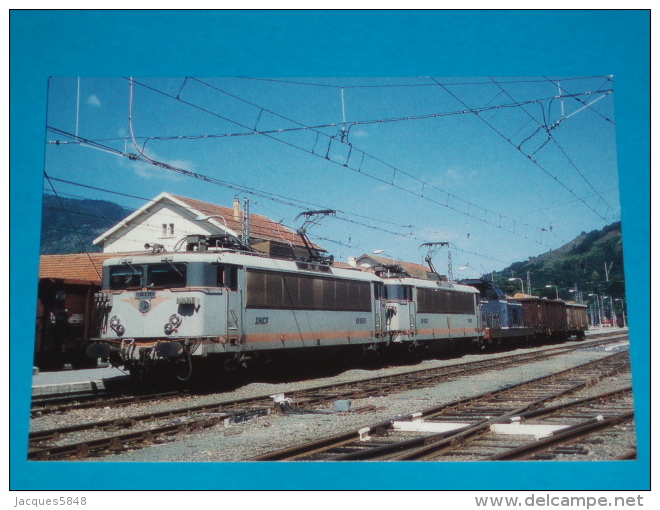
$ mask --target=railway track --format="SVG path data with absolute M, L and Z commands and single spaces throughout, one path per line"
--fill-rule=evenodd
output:
M 602 340 L 569 347 L 565 346 L 526 353 L 431 369 L 417 370 L 401 374 L 364 379 L 352 382 L 319 386 L 283 394 L 281 399 L 289 405 L 275 407 L 270 395 L 191 406 L 154 413 L 147 413 L 126 418 L 79 424 L 72 426 L 32 432 L 29 437 L 30 445 L 27 458 L 44 460 L 101 454 L 105 452 L 119 452 L 129 447 L 157 442 L 175 434 L 203 429 L 221 422 L 226 424 L 249 420 L 269 414 L 274 409 L 289 412 L 310 409 L 333 400 L 362 398 L 374 395 L 385 395 L 412 388 L 427 387 L 495 368 L 504 368 L 549 358 L 575 350 L 588 348 L 603 344 Z M 91 432 L 95 435 L 106 434 L 102 437 L 75 442 L 75 434 Z M 107 436 L 107 433 L 136 428 L 142 429 Z M 153 423 L 157 423 L 155 427 L 144 428 Z
M 37 417 L 55 413 L 62 413 L 82 409 L 89 409 L 105 407 L 121 407 L 157 401 L 164 401 L 184 397 L 190 394 L 188 391 L 172 391 L 168 392 L 141 394 L 127 394 L 126 392 L 108 393 L 101 394 L 97 393 L 92 393 L 75 396 L 58 397 L 54 397 L 38 400 L 33 400 L 31 410 L 31 417 Z
M 125 389 L 117 391 L 103 391 L 99 390 L 91 392 L 69 395 L 43 396 L 33 396 L 32 401 L 31 414 L 33 418 L 55 413 L 62 413 L 78 409 L 89 409 L 101 407 L 120 407 L 143 403 L 180 398 L 190 394 L 190 391 L 173 391 L 150 393 L 133 393 Z M 609 343 L 615 342 L 619 339 L 627 338 L 627 334 L 610 332 L 600 334 L 580 344 L 579 348 L 588 348 L 594 345 L 600 345 L 604 342 Z M 561 349 L 567 347 L 557 347 L 553 349 Z
M 124 391 L 108 394 L 92 393 L 84 395 L 62 396 L 47 398 L 35 398 L 32 403 L 31 416 L 36 417 L 54 413 L 62 413 L 78 409 L 88 409 L 102 407 L 120 407 L 143 403 L 180 398 L 190 394 L 186 391 L 176 391 L 146 394 L 128 394 Z M 504 358 L 497 358 L 501 360 L 511 359 L 515 357 L 528 355 L 533 356 L 540 352 L 567 352 L 573 349 L 587 349 L 596 345 L 602 345 L 608 343 L 614 343 L 621 339 L 627 338 L 627 335 L 617 335 L 616 337 L 595 339 L 573 346 L 561 346 L 525 354 L 519 354 Z M 488 366 L 492 361 L 492 360 L 484 360 L 484 366 Z M 323 390 L 324 386 L 318 389 Z M 461 364 L 460 366 L 469 364 Z
M 576 436 L 593 430 L 588 427 L 603 428 L 632 420 L 632 400 L 628 389 L 622 393 L 628 395 L 624 409 L 616 413 L 610 410 L 607 419 L 592 419 L 603 414 L 593 410 L 596 403 L 610 399 L 613 395 L 600 395 L 589 400 L 574 401 L 554 408 L 541 408 L 582 388 L 596 384 L 598 380 L 629 369 L 628 353 L 620 353 L 548 376 L 428 409 L 421 412 L 399 417 L 300 445 L 258 456 L 251 460 L 266 461 L 301 460 L 308 461 L 377 460 L 437 460 L 443 457 L 450 460 L 500 460 L 492 450 L 500 450 L 509 453 L 518 448 L 531 442 L 527 431 L 548 431 L 557 438 L 568 441 L 560 432 Z M 563 425 L 549 425 L 548 416 L 558 417 L 568 409 L 572 410 L 574 423 L 568 429 Z M 522 425 L 522 420 L 538 419 L 543 415 L 547 416 L 545 426 Z M 504 429 L 517 426 L 516 435 L 502 434 L 498 438 L 495 431 Z M 539 454 L 529 451 L 523 455 Z

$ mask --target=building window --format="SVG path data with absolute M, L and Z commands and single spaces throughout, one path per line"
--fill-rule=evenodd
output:
M 172 235 L 174 234 L 174 225 L 175 224 L 171 223 L 169 225 L 169 234 Z
M 162 235 L 165 236 L 167 235 L 167 224 L 162 224 Z

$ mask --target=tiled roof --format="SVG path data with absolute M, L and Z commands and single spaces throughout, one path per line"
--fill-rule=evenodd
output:
M 256 238 L 268 241 L 277 241 L 298 246 L 305 246 L 298 234 L 290 229 L 264 216 L 254 214 L 250 214 L 250 236 Z M 186 204 L 190 207 L 206 215 L 221 215 L 225 220 L 228 228 L 239 234 L 242 230 L 242 212 L 239 220 L 234 220 L 234 212 L 232 208 L 225 207 L 178 195 L 171 194 L 171 196 Z M 314 244 L 317 249 L 322 249 L 321 247 Z
M 102 264 L 106 259 L 122 255 L 117 253 L 83 253 L 81 254 L 45 255 L 40 256 L 40 261 L 39 278 L 48 278 L 70 280 L 87 281 L 101 284 Z

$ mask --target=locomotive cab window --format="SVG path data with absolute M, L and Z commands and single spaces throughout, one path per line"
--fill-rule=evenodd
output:
M 186 278 L 187 268 L 186 264 L 178 263 L 166 263 L 164 264 L 154 264 L 148 266 L 147 271 L 148 287 L 151 288 L 157 287 L 164 288 L 169 288 L 182 287 L 186 286 Z
M 230 289 L 228 290 L 237 291 L 238 289 L 238 266 L 231 266 L 217 265 L 217 276 L 216 285 L 219 287 L 224 287 Z
M 140 288 L 142 287 L 143 275 L 142 266 L 120 265 L 122 266 L 111 266 L 109 269 L 109 285 L 111 290 L 131 289 Z
M 488 287 L 481 292 L 481 298 L 490 301 L 495 300 L 499 300 L 499 296 L 498 296 L 496 291 L 491 287 Z
M 401 300 L 412 301 L 412 287 L 404 285 L 385 285 L 385 293 L 386 299 L 391 300 Z
M 385 298 L 383 289 L 384 285 L 383 284 L 379 282 L 375 282 L 373 287 L 374 291 L 374 299 L 378 300 L 383 299 Z

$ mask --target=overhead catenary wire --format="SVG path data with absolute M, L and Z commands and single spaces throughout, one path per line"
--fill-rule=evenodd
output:
M 182 169 L 177 169 L 181 174 L 247 194 L 257 196 L 278 203 L 299 209 L 306 210 L 310 208 L 328 208 L 327 206 L 299 201 L 295 199 L 232 183 L 209 177 Z M 345 217 L 350 216 L 366 220 L 379 222 L 402 228 L 416 229 L 413 225 L 402 225 L 386 220 L 384 220 L 361 214 L 336 209 L 340 214 L 337 219 L 353 224 L 390 234 L 404 237 L 408 237 L 408 234 L 387 229 Z M 151 199 L 146 198 L 74 182 L 73 181 L 52 177 L 50 179 L 73 185 L 137 199 L 151 201 Z M 154 164 L 147 161 L 142 161 L 133 154 L 129 153 L 123 153 L 113 150 L 109 151 L 114 154 L 126 157 L 134 161 L 141 161 L 150 164 Z M 67 136 L 76 136 L 59 130 L 58 133 Z
M 513 230 L 508 229 L 500 225 L 496 225 L 469 213 L 465 213 L 449 205 L 448 201 L 442 203 L 406 189 L 394 184 L 370 175 L 364 174 L 379 181 L 390 184 L 396 188 L 420 197 L 448 208 L 468 215 L 478 220 L 491 225 L 518 236 L 535 242 L 543 246 L 550 247 L 546 244 L 519 233 L 515 231 L 516 224 L 523 225 L 526 223 L 513 221 Z M 139 148 L 134 139 L 134 146 L 144 160 L 156 166 L 201 179 L 210 182 L 221 183 L 222 181 L 204 175 L 179 168 L 169 164 L 157 161 L 147 156 Z M 182 102 L 210 114 L 239 125 L 241 124 L 232 120 L 186 101 L 182 99 L 178 99 L 162 91 L 136 81 L 131 78 L 129 82 L 131 86 L 130 98 L 132 104 L 132 86 L 134 82 L 146 88 Z M 246 187 L 234 185 L 225 182 L 221 185 L 227 186 L 233 189 L 240 189 L 249 193 L 253 191 L 246 191 Z M 121 155 L 125 155 L 131 159 L 136 160 L 140 158 L 133 154 L 122 154 L 122 152 L 114 148 L 112 152 Z M 129 109 L 129 115 L 131 135 L 134 136 L 134 132 L 132 124 L 132 105 Z M 286 144 L 301 150 L 306 150 L 302 148 L 276 138 L 272 139 Z M 99 143 L 90 141 L 95 148 L 102 147 Z M 406 236 L 405 234 L 390 231 L 389 233 Z M 273 198 L 262 194 L 260 196 L 271 199 Z M 473 205 L 473 206 L 481 209 L 487 211 L 479 206 Z M 498 216 L 502 219 L 502 214 Z M 337 164 L 335 161 L 328 160 Z M 355 220 L 348 220 L 353 222 Z
M 567 191 L 574 196 L 588 208 L 603 220 L 607 222 L 607 218 L 598 212 L 592 207 L 582 198 L 578 196 L 575 192 L 564 183 L 535 160 L 533 159 L 531 155 L 525 153 L 520 146 L 517 146 L 499 130 L 475 111 L 476 116 L 483 122 L 526 157 L 537 167 L 557 182 L 562 187 Z M 467 108 L 469 108 L 469 106 L 455 94 L 448 89 L 447 87 L 431 77 L 439 86 Z
M 137 160 L 135 159 L 137 159 L 134 154 L 132 158 L 131 156 L 132 155 L 128 155 L 128 157 L 131 157 L 131 159 Z M 151 160 L 154 161 L 154 165 L 155 164 L 159 162 L 155 162 L 155 160 Z M 102 148 L 100 147 L 96 147 L 100 149 Z M 400 235 L 400 233 L 397 233 L 397 235 Z M 116 152 L 114 153 L 119 153 L 117 152 Z
M 184 83 L 179 90 L 179 93 L 181 93 L 182 89 L 185 88 L 186 81 Z M 158 158 L 155 158 L 151 161 L 154 161 L 154 163 L 148 163 L 151 164 L 156 164 Z M 145 154 L 146 157 L 152 156 L 153 158 L 153 154 Z M 330 142 L 334 143 L 335 140 L 331 139 L 330 138 Z M 396 172 L 398 169 L 393 170 Z M 98 148 L 100 149 L 98 150 L 104 150 L 102 149 Z M 364 154 L 362 156 L 364 159 Z M 135 132 L 132 134 L 135 135 Z M 260 112 L 263 110 L 259 110 Z M 378 219 L 375 220 L 378 221 Z M 80 143 L 82 143 L 81 141 Z M 156 166 L 158 166 L 157 164 Z M 521 221 L 520 223 L 522 223 Z M 407 233 L 406 235 L 408 235 Z M 186 90 L 187 92 L 187 89 Z M 146 161 L 145 162 L 146 164 Z
M 614 210 L 611 205 L 607 202 L 586 177 L 583 172 L 579 169 L 561 146 L 555 136 L 550 136 L 550 139 L 560 151 L 583 180 L 594 192 L 599 198 L 608 208 L 608 210 Z M 552 126 L 548 126 L 548 119 L 544 119 L 543 124 L 539 123 L 539 127 L 548 131 L 557 127 L 558 123 L 556 123 Z M 500 89 L 504 93 L 512 100 L 516 101 L 511 94 L 502 87 L 500 83 L 491 77 L 490 78 Z M 521 109 L 533 120 L 538 123 L 535 117 L 521 104 Z M 556 82 L 548 79 L 551 83 L 556 84 Z M 583 102 L 578 98 L 574 98 L 581 102 Z M 609 89 L 607 93 L 608 95 L 611 91 Z M 601 99 L 606 96 L 600 96 Z M 598 89 L 595 93 L 599 93 Z
M 594 103 L 588 104 L 586 103 L 576 96 L 574 99 L 582 103 L 586 107 L 588 108 L 597 115 L 604 119 L 606 121 L 615 125 L 615 123 L 613 120 L 594 109 L 590 105 Z M 546 80 L 555 85 L 557 85 L 561 82 L 567 81 L 565 80 L 554 80 L 548 77 L 544 77 Z M 604 85 L 612 81 L 610 77 L 604 76 L 605 81 Z
M 296 203 L 294 198 L 290 203 L 280 195 L 276 195 L 246 187 L 229 183 L 211 178 L 182 169 L 178 169 L 172 166 L 172 168 L 190 177 L 199 178 L 208 182 L 249 194 L 301 209 L 308 209 L 310 204 L 306 203 Z M 387 229 L 345 217 L 338 216 L 338 219 L 346 222 L 393 235 L 405 237 L 409 237 L 409 235 L 404 233 Z M 151 200 L 145 198 L 82 184 L 62 179 L 51 178 L 66 183 L 100 191 L 106 191 L 114 194 L 121 195 L 142 200 Z M 385 220 L 381 220 L 367 216 L 338 210 L 337 212 L 343 215 L 348 215 L 369 220 L 379 221 L 404 228 L 415 228 L 411 225 L 399 225 Z M 159 164 L 153 160 L 143 160 L 130 153 L 123 153 L 111 149 L 111 153 L 129 158 L 134 161 L 140 161 L 158 166 L 168 165 L 164 163 Z M 69 133 L 57 130 L 59 134 L 67 136 L 76 136 Z M 315 204 L 311 204 L 312 206 L 323 207 Z M 101 147 L 98 143 L 96 147 Z
M 334 164 L 343 167 L 404 192 L 461 214 L 466 215 L 486 224 L 549 248 L 550 246 L 517 231 L 515 227 L 524 227 L 533 229 L 538 232 L 540 228 L 528 224 L 522 221 L 513 220 L 503 215 L 488 210 L 481 206 L 469 202 L 428 183 L 424 183 L 429 187 L 437 190 L 446 196 L 444 201 L 436 200 L 424 194 L 396 184 L 390 179 L 385 179 L 368 173 L 361 168 L 354 168 L 350 166 L 350 160 L 343 163 L 336 161 L 293 143 L 282 140 L 272 135 L 265 134 L 265 136 L 279 142 L 307 153 L 327 160 Z M 217 117 L 245 128 L 249 127 L 227 117 L 180 98 L 175 97 L 163 91 L 137 81 L 133 80 L 134 83 L 148 89 Z M 513 224 L 512 228 L 505 227 L 501 223 L 497 224 L 470 212 L 466 212 L 449 203 L 450 198 L 482 211 L 484 215 L 490 214 L 499 218 L 505 218 Z M 379 159 L 367 154 L 363 151 L 356 149 L 352 146 L 354 150 L 361 152 L 369 158 L 382 164 L 393 170 L 394 174 L 398 172 L 411 178 L 422 184 L 424 181 Z M 300 125 L 301 124 L 262 107 L 226 92 L 195 78 L 190 78 L 253 106 Z M 333 137 L 316 131 L 327 138 L 330 145 L 333 140 L 342 143 Z
M 350 128 L 354 126 L 403 122 L 423 120 L 452 116 L 467 115 L 477 112 L 483 112 L 499 110 L 510 108 L 520 108 L 526 105 L 531 105 L 558 98 L 569 98 L 578 95 L 591 95 L 597 92 L 585 92 L 583 93 L 534 99 L 522 102 L 507 103 L 467 110 L 463 109 L 454 111 L 438 112 L 389 118 L 355 120 L 338 123 L 338 122 L 313 125 L 302 124 L 249 102 L 246 103 L 260 109 L 260 116 L 265 111 L 291 122 L 300 124 L 296 127 L 259 130 L 252 126 L 248 131 L 223 133 L 211 133 L 163 136 L 133 136 L 134 139 L 143 141 L 142 150 L 148 141 L 161 141 L 194 140 L 237 137 L 249 137 L 318 130 L 329 128 L 339 128 L 345 124 Z M 124 141 L 128 137 L 115 137 L 113 138 L 92 139 L 96 142 Z M 77 144 L 81 142 L 56 140 L 47 142 L 56 145 L 69 144 Z M 231 96 L 244 102 L 239 96 Z M 216 88 L 216 90 L 230 94 L 226 92 Z M 178 96 L 172 98 L 180 100 Z
M 515 226 L 529 228 L 541 232 L 542 228 L 531 225 L 523 221 L 519 221 L 489 210 L 477 204 L 472 203 L 423 180 L 380 159 L 360 149 L 356 149 L 354 145 L 340 140 L 338 142 L 349 146 L 350 150 L 345 163 L 340 163 L 329 158 L 330 146 L 335 138 L 323 133 L 316 131 L 320 135 L 328 137 L 328 145 L 324 158 L 334 163 L 405 192 L 443 206 L 461 214 L 469 216 L 487 224 L 548 247 L 545 243 L 537 241 L 515 230 Z M 392 176 L 388 179 L 377 177 L 362 170 L 362 166 L 365 156 L 383 165 L 392 171 Z M 196 81 L 211 88 L 249 105 L 288 121 L 303 126 L 300 122 L 294 120 L 230 93 L 196 78 L 191 78 Z M 422 192 L 417 192 L 393 183 L 397 173 L 407 176 L 422 185 Z M 430 198 L 423 193 L 426 187 L 436 190 L 446 196 L 444 203 Z M 496 224 L 470 212 L 470 207 L 483 211 L 484 216 L 491 215 L 499 218 L 500 223 Z M 350 156 L 353 150 L 359 151 L 362 155 L 358 168 L 350 167 Z M 464 203 L 468 208 L 467 212 L 448 204 L 450 199 Z M 316 156 L 320 156 L 314 152 L 314 148 L 310 151 L 296 145 L 274 138 L 276 140 L 295 147 Z M 503 227 L 501 222 L 503 218 L 513 222 L 514 230 Z M 349 123 L 351 127 L 361 122 L 357 121 Z M 506 106 L 519 107 L 518 103 Z M 224 120 L 233 121 L 222 116 Z M 467 113 L 464 109 L 461 113 Z M 496 109 L 501 106 L 491 108 Z
M 396 168 L 380 159 L 360 151 L 362 155 L 358 168 L 353 168 L 347 163 L 340 165 L 371 178 L 390 185 L 398 189 L 443 206 L 458 213 L 467 215 L 485 223 L 538 243 L 544 246 L 549 246 L 517 231 L 516 228 L 531 228 L 540 233 L 544 228 L 534 226 L 522 221 L 514 220 L 467 201 L 420 179 L 413 175 L 400 169 Z M 365 156 L 392 169 L 392 177 L 389 181 L 370 174 L 361 170 Z M 374 121 L 353 121 L 350 126 L 366 123 L 387 122 L 425 118 L 450 114 L 458 114 L 473 113 L 479 111 L 485 111 L 490 108 L 464 110 L 460 112 L 439 113 L 390 119 L 382 119 Z M 206 138 L 216 136 L 237 136 L 251 134 L 258 134 L 262 135 L 286 132 L 298 129 L 318 129 L 314 127 L 308 127 L 296 122 L 302 127 L 296 128 L 272 130 L 268 132 L 252 131 L 245 133 L 222 135 L 195 135 L 190 138 Z M 418 192 L 395 184 L 394 181 L 398 172 L 422 184 L 422 191 Z M 260 116 L 263 111 L 267 111 L 272 114 L 290 121 L 294 121 L 215 87 L 200 80 L 196 80 L 203 84 L 211 87 L 259 109 Z M 446 195 L 444 203 L 432 199 L 425 194 L 426 188 L 434 189 L 439 192 Z M 536 103 L 543 100 L 538 99 L 522 103 L 517 102 L 509 105 L 498 105 L 491 108 L 520 107 L 524 104 Z M 323 133 L 323 136 L 327 136 L 329 141 L 324 158 L 336 164 L 341 164 L 329 158 L 330 147 L 334 138 Z M 310 151 L 272 136 L 274 140 L 290 145 L 314 155 L 320 157 L 313 149 Z M 144 152 L 144 144 L 141 150 L 137 145 L 135 133 L 131 132 L 132 139 L 137 151 L 141 153 L 145 158 L 150 158 Z M 181 101 L 180 93 L 188 79 L 187 77 L 176 98 L 144 84 L 140 83 L 141 85 Z M 450 198 L 467 206 L 468 212 L 448 203 Z M 150 137 L 144 138 L 145 142 L 151 139 L 181 139 L 190 137 L 182 136 L 175 137 Z M 502 218 L 513 223 L 513 229 L 502 226 Z M 482 211 L 484 217 L 475 215 L 470 211 L 471 207 Z M 489 215 L 498 217 L 497 224 L 485 218 Z M 347 144 L 349 148 L 348 160 L 354 148 L 353 144 Z M 240 124 L 221 116 L 221 118 L 240 125 Z M 338 126 L 337 122 L 326 126 Z M 340 139 L 338 143 L 346 143 Z
M 403 233 L 368 224 L 340 216 L 336 216 L 335 218 L 346 222 L 371 229 L 388 234 L 405 238 L 421 242 L 427 242 L 428 239 L 409 233 Z M 57 181 L 71 185 L 126 197 L 145 201 L 155 203 L 152 199 L 124 193 L 94 186 L 88 185 L 54 177 L 49 177 L 53 181 Z M 510 264 L 512 261 L 506 261 L 490 256 L 464 250 L 456 246 L 456 250 L 465 252 L 490 261 L 506 264 Z M 306 209 L 295 204 L 285 204 L 301 209 Z M 327 238 L 328 241 L 338 244 L 342 242 Z M 357 247 L 349 245 L 351 243 L 342 243 L 349 247 Z M 412 229 L 417 229 L 412 225 L 406 225 Z M 125 158 L 131 156 L 130 154 L 124 154 Z M 338 210 L 337 212 L 343 214 L 349 214 Z M 271 199 L 268 195 L 261 198 Z M 65 133 L 58 129 L 61 135 Z M 67 134 L 70 136 L 76 136 L 72 134 Z M 113 150 L 112 154 L 117 154 Z M 313 237 L 320 238 L 318 235 Z M 251 194 L 249 191 L 245 193 Z

